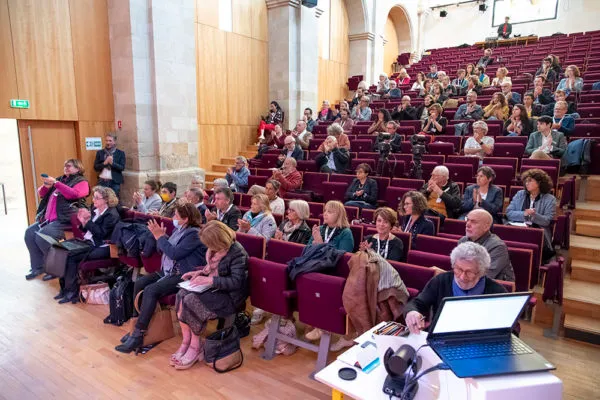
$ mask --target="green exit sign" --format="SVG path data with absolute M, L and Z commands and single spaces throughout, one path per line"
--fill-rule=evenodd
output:
M 11 99 L 10 102 L 10 107 L 14 108 L 27 109 L 30 107 L 30 103 L 29 100 L 13 99 Z

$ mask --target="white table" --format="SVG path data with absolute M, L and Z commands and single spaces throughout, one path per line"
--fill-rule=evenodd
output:
M 532 400 L 536 399 L 553 400 L 562 400 L 562 381 L 550 372 L 530 373 L 498 376 L 494 377 L 461 379 L 457 377 L 449 370 L 433 372 L 422 377 L 419 381 L 419 388 L 415 400 L 435 399 L 462 400 Z M 316 380 L 332 387 L 332 400 L 340 400 L 344 398 L 344 394 L 356 399 L 375 400 L 389 400 L 389 396 L 382 391 L 383 384 L 387 374 L 383 362 L 368 374 L 364 373 L 357 368 L 357 378 L 352 381 L 345 381 L 338 377 L 339 368 L 350 367 L 346 363 L 336 360 L 320 371 L 315 376 Z M 388 347 L 396 350 L 403 344 L 409 344 L 416 349 L 426 342 L 427 333 L 422 333 L 418 335 L 411 334 L 407 338 L 384 336 L 375 336 L 379 356 L 381 361 Z M 431 348 L 427 347 L 418 351 L 423 361 L 421 371 L 442 362 Z

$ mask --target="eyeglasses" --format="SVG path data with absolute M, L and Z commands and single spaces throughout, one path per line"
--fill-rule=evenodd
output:
M 469 270 L 465 270 L 458 268 L 455 267 L 453 270 L 455 275 L 462 276 L 464 275 L 465 276 L 469 279 L 475 278 L 474 277 L 478 274 L 474 272 Z
M 104 197 L 100 196 L 95 196 L 94 194 L 93 199 L 96 200 L 104 200 Z

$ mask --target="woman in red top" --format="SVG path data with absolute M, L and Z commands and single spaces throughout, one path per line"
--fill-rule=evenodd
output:
M 57 178 L 48 176 L 42 177 L 43 185 L 38 188 L 38 194 L 41 199 L 37 212 L 36 221 L 25 230 L 25 242 L 30 255 L 31 270 L 26 276 L 27 280 L 33 279 L 42 273 L 44 268 L 44 260 L 51 245 L 35 233 L 39 232 L 45 234 L 57 240 L 64 238 L 64 230 L 71 226 L 71 217 L 76 211 L 78 205 L 85 206 L 85 199 L 90 193 L 89 184 L 83 175 L 85 170 L 81 161 L 77 159 L 70 159 L 64 162 L 64 175 Z M 48 274 L 48 279 L 55 278 Z
M 410 75 L 409 77 L 405 68 L 402 68 L 399 72 L 399 74 L 396 80 L 396 83 L 399 85 L 408 85 L 410 82 Z

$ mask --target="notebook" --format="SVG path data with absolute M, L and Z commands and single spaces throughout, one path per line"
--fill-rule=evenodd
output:
M 212 285 L 204 285 L 192 286 L 190 280 L 185 280 L 187 281 L 183 281 L 178 284 L 179 287 L 191 292 L 200 293 L 202 293 L 212 288 Z

